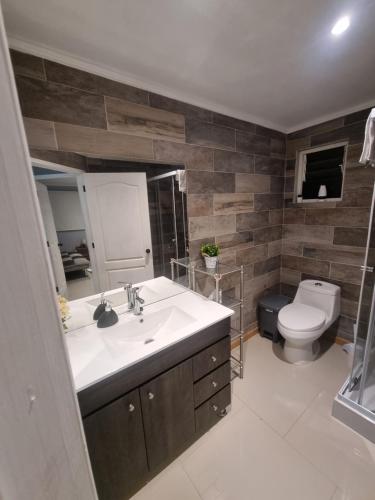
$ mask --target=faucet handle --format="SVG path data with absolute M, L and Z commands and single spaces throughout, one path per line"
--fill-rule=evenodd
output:
M 142 304 L 144 304 L 145 300 L 138 296 L 141 289 L 141 287 L 135 287 L 134 289 L 133 287 L 134 301 L 134 313 L 136 316 L 140 316 L 142 314 L 143 310 Z
M 141 286 L 139 287 L 137 287 L 133 288 L 134 295 L 136 300 L 140 302 L 142 305 L 145 302 L 143 298 L 139 297 L 139 293 L 140 293 L 143 287 Z

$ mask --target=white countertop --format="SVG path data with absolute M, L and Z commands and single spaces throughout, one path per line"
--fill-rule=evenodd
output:
M 232 310 L 186 289 L 180 293 L 145 307 L 142 316 L 138 317 L 131 312 L 120 314 L 118 323 L 110 327 L 103 329 L 97 328 L 96 323 L 80 328 L 65 335 L 76 391 L 78 392 L 174 344 L 232 315 Z M 154 337 L 150 343 L 146 343 L 142 328 L 148 328 Z M 173 286 L 179 286 L 164 277 Z M 163 326 L 158 330 L 158 322 Z M 164 281 L 162 286 L 168 286 Z M 155 281 L 151 279 L 148 283 Z

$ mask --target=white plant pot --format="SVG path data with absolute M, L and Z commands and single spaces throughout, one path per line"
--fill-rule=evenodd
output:
M 217 265 L 218 258 L 217 256 L 213 257 L 208 256 L 204 256 L 206 267 L 206 268 L 211 269 L 215 269 Z

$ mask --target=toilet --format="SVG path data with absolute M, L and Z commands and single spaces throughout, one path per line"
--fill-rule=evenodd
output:
M 278 329 L 285 341 L 283 352 L 284 358 L 287 362 L 294 364 L 304 364 L 313 361 L 319 353 L 319 344 L 318 339 L 338 317 L 340 313 L 340 287 L 323 281 L 313 280 L 305 280 L 300 282 L 294 301 L 281 309 L 278 316 Z

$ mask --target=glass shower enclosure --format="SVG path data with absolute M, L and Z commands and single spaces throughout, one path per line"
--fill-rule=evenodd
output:
M 186 193 L 184 190 L 183 184 L 180 180 L 179 171 L 172 171 L 148 178 L 148 194 L 153 253 L 154 277 L 165 276 L 171 279 L 171 273 L 170 262 L 171 258 L 178 259 L 188 256 L 188 241 L 186 199 Z
M 354 335 L 355 341 L 353 362 L 350 376 L 335 399 L 333 410 L 333 415 L 375 443 L 375 289 L 374 284 L 375 270 L 375 225 L 374 212 L 375 188 L 373 194 L 364 264 L 362 268 L 362 277 L 360 297 Z

